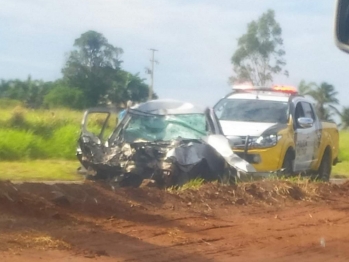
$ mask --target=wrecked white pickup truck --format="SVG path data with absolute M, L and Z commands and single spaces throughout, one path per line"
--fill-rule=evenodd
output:
M 96 108 L 87 110 L 84 115 L 80 136 L 78 140 L 77 157 L 90 178 L 113 180 L 125 185 L 139 186 L 144 179 L 153 179 L 159 186 L 166 187 L 183 184 L 189 180 L 199 177 L 208 181 L 234 179 L 242 174 L 255 172 L 253 166 L 235 154 L 231 149 L 228 139 L 223 135 L 221 127 L 213 109 L 208 108 L 204 110 L 192 104 L 173 100 L 155 100 L 146 102 L 128 109 L 125 115 L 105 141 L 102 139 L 105 127 L 105 121 L 99 135 L 94 135 L 86 129 L 90 114 L 99 113 L 106 113 L 106 121 L 112 116 L 112 110 L 105 108 Z

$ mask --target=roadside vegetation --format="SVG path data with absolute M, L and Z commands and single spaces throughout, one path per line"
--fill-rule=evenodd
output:
M 76 141 L 79 133 L 82 112 L 64 109 L 50 110 L 28 110 L 19 105 L 14 108 L 1 109 L 0 120 L 0 159 L 13 161 L 18 160 L 49 159 L 56 158 L 73 160 L 76 147 Z
M 79 135 L 83 113 L 83 110 L 62 109 L 29 109 L 24 107 L 21 102 L 7 99 L 0 99 L 0 180 L 5 179 L 12 179 L 16 180 L 20 179 L 39 180 L 71 180 L 82 179 L 75 173 L 79 165 L 75 155 L 76 151 L 77 141 Z M 97 135 L 105 119 L 105 115 L 101 115 L 95 114 L 89 119 L 87 127 L 89 131 Z M 118 118 L 110 118 L 107 125 L 104 138 L 109 134 Z
M 19 160 L 46 159 L 58 158 L 68 160 L 75 160 L 76 144 L 80 129 L 83 111 L 64 109 L 54 109 L 50 110 L 38 109 L 37 110 L 27 109 L 18 104 L 13 108 L 0 108 L 0 160 L 10 160 L 8 161 Z M 105 115 L 94 115 L 89 119 L 87 128 L 93 133 L 98 134 L 104 120 Z M 113 123 L 112 119 L 110 119 L 107 134 Z M 11 105 L 16 102 L 6 101 Z
M 345 130 L 347 131 L 342 131 L 340 132 L 339 141 L 339 159 L 341 162 L 336 165 L 333 169 L 332 173 L 332 177 L 339 177 L 344 176 L 349 177 L 349 131 Z

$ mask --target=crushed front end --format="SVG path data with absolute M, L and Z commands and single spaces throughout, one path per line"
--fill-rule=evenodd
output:
M 239 172 L 250 172 L 254 168 L 233 153 L 229 146 L 228 140 L 215 129 L 214 121 L 209 115 L 197 110 L 177 111 L 165 103 L 155 112 L 149 112 L 143 108 L 139 109 L 128 110 L 125 116 L 113 131 L 106 142 L 101 141 L 100 137 L 93 136 L 83 128 L 79 140 L 79 145 L 77 154 L 81 163 L 86 169 L 90 177 L 119 181 L 121 184 L 137 186 L 145 179 L 152 179 L 160 186 L 167 187 L 175 185 L 181 185 L 192 179 L 199 177 L 207 181 L 219 179 L 227 175 L 233 177 L 239 175 Z M 154 108 L 153 104 L 149 107 Z

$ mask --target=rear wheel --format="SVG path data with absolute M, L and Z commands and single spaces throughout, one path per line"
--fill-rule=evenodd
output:
M 331 156 L 330 150 L 328 149 L 327 148 L 323 155 L 320 166 L 317 173 L 317 178 L 320 180 L 325 181 L 329 181 L 332 169 Z

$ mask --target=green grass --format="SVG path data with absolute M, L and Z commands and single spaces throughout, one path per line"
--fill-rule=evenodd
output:
M 340 163 L 333 167 L 332 173 L 332 177 L 336 178 L 337 177 L 343 177 L 341 176 L 348 177 L 349 179 L 349 161 L 344 161 Z
M 79 164 L 75 157 L 77 142 L 80 130 L 83 112 L 66 109 L 41 110 L 32 110 L 23 108 L 18 101 L 0 99 L 0 180 L 76 180 L 82 177 L 75 172 Z M 103 116 L 99 115 L 91 115 L 90 121 L 89 130 L 95 133 L 100 130 L 101 125 L 103 122 Z M 107 133 L 115 124 L 115 118 L 110 120 Z
M 342 176 L 349 177 L 349 131 L 342 131 L 340 132 L 339 141 L 339 160 L 342 161 L 335 166 L 334 165 L 332 172 L 332 176 L 335 177 Z
M 181 189 L 181 190 L 185 190 L 189 189 L 194 190 L 198 190 L 203 184 L 205 180 L 201 178 L 197 178 L 192 180 L 191 180 L 187 183 L 182 186 Z
M 339 159 L 342 161 L 349 161 L 349 131 L 342 131 L 340 132 L 339 141 L 339 151 L 340 149 L 339 155 Z
M 167 189 L 167 191 L 172 192 L 182 191 L 187 190 L 196 190 L 200 189 L 200 187 L 204 184 L 205 180 L 201 178 L 197 178 L 189 181 L 182 186 L 181 187 L 175 186 L 173 186 Z
M 22 104 L 22 102 L 17 100 L 14 100 L 6 98 L 0 98 L 0 108 L 5 109 L 11 108 L 15 108 L 17 106 L 21 106 Z
M 21 162 L 1 161 L 0 164 L 0 180 L 27 181 L 55 181 L 53 180 L 72 181 L 81 180 L 83 176 L 77 174 L 76 170 L 79 165 L 78 161 L 56 160 L 33 160 L 31 161 L 25 161 Z
M 15 108 L 3 108 L 3 105 L 0 109 L 0 161 L 9 160 L 20 160 L 49 159 L 55 158 L 71 160 L 75 159 L 75 152 L 83 115 L 83 111 L 76 111 L 65 109 L 43 110 L 29 110 L 17 105 Z M 96 114 L 92 114 L 88 122 L 88 129 L 93 133 L 98 134 L 104 121 L 106 115 Z M 115 118 L 110 118 L 104 138 L 106 138 L 114 127 L 116 123 Z

